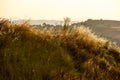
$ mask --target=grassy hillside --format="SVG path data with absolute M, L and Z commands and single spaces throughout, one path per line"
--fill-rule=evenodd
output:
M 120 50 L 116 45 L 112 45 L 109 41 L 103 38 L 100 38 L 93 34 L 89 29 L 84 27 L 74 28 L 70 30 L 56 30 L 52 29 L 46 30 L 47 29 L 39 30 L 34 29 L 26 23 L 20 24 L 16 24 L 6 20 L 0 20 L 0 80 L 119 80 L 120 78 Z
M 120 35 L 117 34 L 120 34 L 120 21 L 110 20 L 96 20 L 88 19 L 87 21 L 73 24 L 74 25 L 79 27 L 80 25 L 84 25 L 86 27 L 90 27 L 88 28 L 92 29 L 92 31 L 96 33 L 98 35 L 99 35 L 103 36 L 107 38 L 113 42 L 117 42 L 117 45 L 118 43 L 120 47 Z

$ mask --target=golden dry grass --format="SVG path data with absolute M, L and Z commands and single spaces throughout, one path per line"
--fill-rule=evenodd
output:
M 68 29 L 67 31 L 61 30 L 54 31 L 54 29 L 45 30 L 47 29 L 39 30 L 37 30 L 33 29 L 30 25 L 26 23 L 20 24 L 11 23 L 10 21 L 1 19 L 3 20 L 0 20 L 0 68 L 0 80 L 119 80 L 120 78 L 120 48 L 109 43 L 108 39 L 101 38 L 92 33 L 90 29 L 83 27 Z

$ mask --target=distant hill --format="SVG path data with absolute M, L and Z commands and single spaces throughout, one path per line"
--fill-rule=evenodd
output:
M 120 43 L 120 21 L 110 20 L 96 20 L 88 19 L 87 21 L 83 22 L 81 22 L 73 24 L 74 25 L 78 26 L 83 25 L 86 27 L 90 27 L 88 28 L 92 29 L 92 31 L 96 33 L 96 34 L 107 38 L 111 40 L 112 41 L 114 41 L 118 43 L 119 45 Z
M 94 20 L 88 19 L 88 20 L 84 22 L 85 27 L 86 26 L 97 27 L 108 27 L 106 28 L 111 27 L 120 27 L 120 21 L 110 20 Z

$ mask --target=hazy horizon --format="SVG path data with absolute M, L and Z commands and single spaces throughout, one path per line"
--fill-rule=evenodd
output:
M 119 6 L 120 2 L 119 0 L 0 0 L 0 6 L 1 4 L 0 11 L 0 17 L 4 18 L 13 19 L 24 19 L 41 20 L 63 20 L 64 17 L 69 17 L 74 21 L 83 21 L 89 19 L 99 19 L 116 20 L 120 20 L 120 4 Z

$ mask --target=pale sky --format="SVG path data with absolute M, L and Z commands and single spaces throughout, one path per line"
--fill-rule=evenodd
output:
M 61 20 L 65 17 L 69 17 L 73 20 L 83 20 L 91 18 L 94 19 L 107 19 L 116 20 L 120 20 L 120 0 L 0 0 L 0 17 L 16 19 L 23 19 L 27 18 L 36 19 L 40 19 L 57 20 Z

